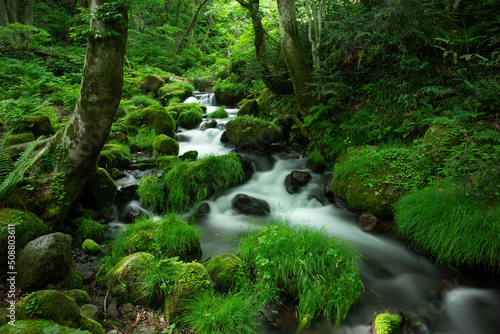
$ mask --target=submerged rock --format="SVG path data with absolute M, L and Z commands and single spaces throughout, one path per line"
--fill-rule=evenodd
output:
M 243 214 L 258 215 L 264 215 L 269 214 L 271 210 L 270 205 L 266 201 L 253 197 L 243 194 L 237 194 L 232 201 L 232 207 L 238 212 Z
M 363 212 L 360 216 L 358 222 L 358 223 L 363 231 L 368 232 L 375 232 L 383 228 L 383 226 L 379 219 L 376 216 L 369 212 Z

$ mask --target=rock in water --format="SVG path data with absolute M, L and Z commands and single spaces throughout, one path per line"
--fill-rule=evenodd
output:
M 269 214 L 271 210 L 270 205 L 266 201 L 259 199 L 243 194 L 237 194 L 232 201 L 232 207 L 238 212 L 243 214 L 258 215 L 264 215 Z

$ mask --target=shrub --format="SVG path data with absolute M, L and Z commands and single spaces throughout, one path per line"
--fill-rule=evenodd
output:
M 257 301 L 263 305 L 277 298 L 279 290 L 298 297 L 299 303 L 297 310 L 300 320 L 299 329 L 308 325 L 311 320 L 321 315 L 338 323 L 347 313 L 350 307 L 361 295 L 363 288 L 356 263 L 359 259 L 358 251 L 345 241 L 337 238 L 330 238 L 323 229 L 312 228 L 298 225 L 292 226 L 270 222 L 260 231 L 251 231 L 241 239 L 238 249 L 241 258 L 243 262 L 242 266 L 243 270 L 242 281 L 243 286 L 251 284 L 251 290 Z

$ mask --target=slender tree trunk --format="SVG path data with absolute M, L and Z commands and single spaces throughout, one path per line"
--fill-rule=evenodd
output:
M 7 14 L 9 19 L 9 23 L 14 23 L 18 22 L 18 0 L 7 0 L 6 3 L 7 10 Z
M 33 0 L 25 0 L 24 7 L 24 17 L 23 19 L 24 25 L 33 25 Z
M 0 26 L 6 26 L 9 22 L 9 18 L 7 12 L 7 4 L 6 0 L 0 0 Z
M 195 25 L 197 20 L 197 17 L 202 8 L 208 1 L 209 0 L 203 0 L 203 1 L 195 12 L 192 19 L 190 24 L 182 36 L 177 43 L 174 54 L 178 54 L 179 51 L 183 41 L 187 35 L 191 32 Z
M 317 105 L 321 102 L 319 98 L 313 94 L 313 88 L 311 85 L 314 81 L 312 75 L 312 70 L 305 51 L 300 41 L 298 27 L 296 19 L 295 4 L 295 0 L 277 0 L 278 8 L 280 36 L 280 42 L 284 55 L 286 64 L 290 74 L 293 84 L 296 99 L 300 110 L 302 114 L 308 114 L 311 107 Z
M 71 118 L 63 129 L 47 141 L 47 145 L 55 161 L 54 170 L 47 175 L 39 171 L 40 186 L 43 190 L 37 191 L 37 195 L 30 194 L 27 199 L 22 196 L 11 196 L 22 202 L 17 205 L 22 206 L 33 212 L 46 221 L 55 223 L 63 220 L 69 209 L 77 200 L 82 187 L 88 179 L 92 177 L 96 171 L 99 154 L 107 138 L 121 98 L 123 83 L 123 62 L 127 38 L 127 15 L 124 8 L 123 20 L 104 23 L 97 15 L 93 15 L 90 26 L 102 33 L 103 37 L 98 38 L 90 37 L 87 46 L 79 97 Z M 96 13 L 97 6 L 101 6 L 110 0 L 91 0 L 91 13 Z M 119 36 L 107 34 L 112 31 L 118 32 Z

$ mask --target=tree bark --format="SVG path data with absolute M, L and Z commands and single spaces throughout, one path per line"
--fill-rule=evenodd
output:
M 6 3 L 7 10 L 7 14 L 9 19 L 9 23 L 14 23 L 18 22 L 18 0 L 7 0 Z
M 33 0 L 25 0 L 24 7 L 24 16 L 23 21 L 24 25 L 33 25 Z
M 0 26 L 6 26 L 9 22 L 9 18 L 7 12 L 7 4 L 6 0 L 0 0 Z
M 23 202 L 17 204 L 33 212 L 46 221 L 54 223 L 62 221 L 73 204 L 77 201 L 82 187 L 89 178 L 93 176 L 96 170 L 99 154 L 109 134 L 112 123 L 121 99 L 123 83 L 123 62 L 127 38 L 127 27 L 128 23 L 126 9 L 121 9 L 123 16 L 121 20 L 109 22 L 103 22 L 96 13 L 96 8 L 110 0 L 92 0 L 90 5 L 92 16 L 90 27 L 100 32 L 101 37 L 95 38 L 91 36 L 88 40 L 79 97 L 72 115 L 65 128 L 47 141 L 47 145 L 55 161 L 54 169 L 45 175 L 39 170 L 38 175 L 41 189 L 35 195 L 12 194 L 16 200 Z M 117 32 L 119 37 L 108 33 L 112 31 Z
M 302 114 L 308 114 L 311 107 L 318 105 L 322 102 L 318 96 L 312 94 L 314 90 L 311 85 L 314 81 L 312 75 L 312 70 L 308 59 L 300 40 L 295 10 L 295 0 L 277 0 L 278 8 L 280 36 L 280 42 L 284 55 L 286 64 L 290 74 L 293 84 L 296 99 L 300 110 Z

